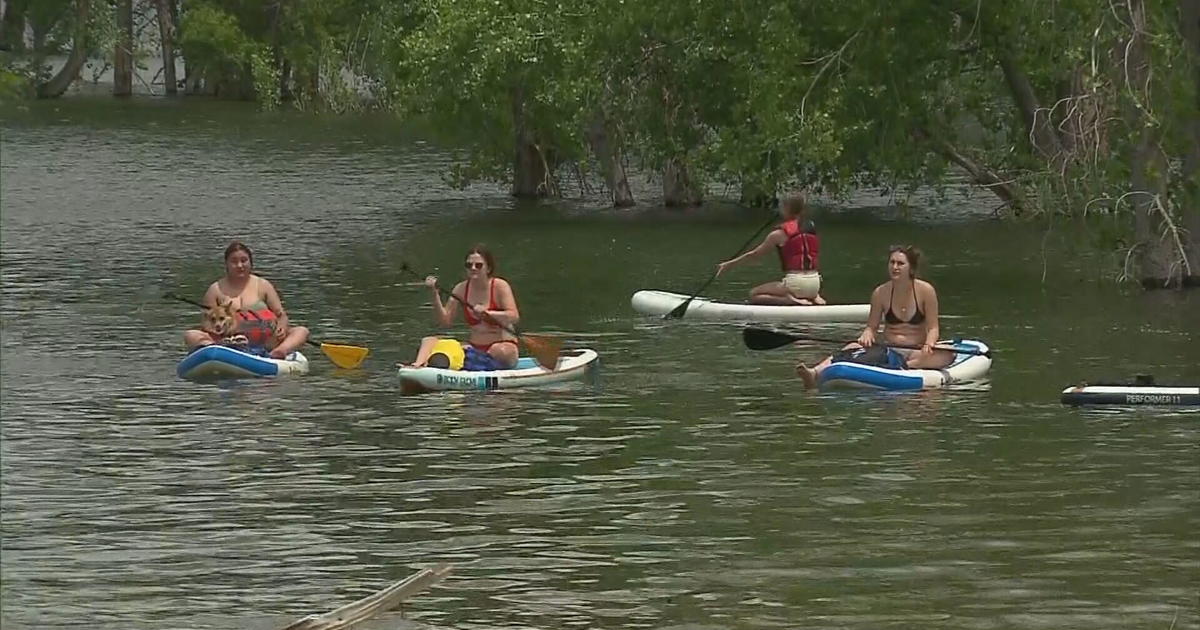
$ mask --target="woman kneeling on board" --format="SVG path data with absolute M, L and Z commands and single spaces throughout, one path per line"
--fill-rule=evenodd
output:
M 786 197 L 781 204 L 780 211 L 784 221 L 767 235 L 760 245 L 730 260 L 720 263 L 717 268 L 718 276 L 728 268 L 740 263 L 747 259 L 759 256 L 774 248 L 778 254 L 784 275 L 782 280 L 761 284 L 751 290 L 750 303 L 764 305 L 822 305 L 826 302 L 819 294 L 821 279 L 818 269 L 819 241 L 811 221 L 805 221 L 806 201 L 801 194 Z
M 424 283 L 432 289 L 435 320 L 442 327 L 449 327 L 460 306 L 465 320 L 470 328 L 469 344 L 465 345 L 462 369 L 473 371 L 487 371 L 514 368 L 518 359 L 518 347 L 516 338 L 501 326 L 514 327 L 521 318 L 511 286 L 505 279 L 494 276 L 496 267 L 493 255 L 484 245 L 478 243 L 468 251 L 465 261 L 467 279 L 455 285 L 451 293 L 461 299 L 449 304 L 443 303 L 438 287 L 436 276 L 428 276 Z M 442 339 L 433 335 L 423 339 L 412 367 L 425 367 Z
M 802 362 L 795 368 L 807 388 L 816 388 L 818 374 L 833 361 L 846 360 L 892 368 L 912 368 L 939 369 L 947 366 L 954 360 L 954 352 L 934 348 L 940 335 L 938 298 L 933 285 L 916 277 L 921 254 L 920 250 L 911 246 L 894 246 L 889 249 L 888 271 L 890 280 L 875 288 L 872 294 L 870 312 L 866 326 L 856 341 L 846 345 L 838 354 L 825 359 L 811 369 Z M 882 320 L 884 326 L 882 344 L 876 344 L 876 332 Z M 919 350 L 889 346 L 894 345 L 920 346 Z

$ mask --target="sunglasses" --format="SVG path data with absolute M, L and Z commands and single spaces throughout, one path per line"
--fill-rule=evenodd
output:
M 474 262 L 468 261 L 463 264 L 466 269 L 482 269 L 485 267 L 485 263 L 481 262 Z

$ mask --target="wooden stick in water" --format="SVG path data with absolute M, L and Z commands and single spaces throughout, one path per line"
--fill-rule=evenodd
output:
M 310 615 L 287 626 L 281 630 L 348 630 L 374 617 L 378 614 L 395 608 L 403 602 L 438 583 L 450 573 L 452 566 L 445 564 L 440 564 L 432 569 L 427 568 L 376 593 L 321 615 Z

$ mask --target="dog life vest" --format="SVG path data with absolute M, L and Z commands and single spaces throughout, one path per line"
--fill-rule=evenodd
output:
M 253 346 L 264 346 L 274 336 L 278 319 L 273 311 L 263 305 L 263 308 L 238 310 L 236 314 L 237 333 L 246 336 L 249 344 Z
M 791 272 L 817 270 L 819 254 L 819 240 L 815 233 L 810 233 L 802 231 L 798 221 L 794 219 L 785 222 L 780 225 L 787 239 L 783 245 L 778 248 L 782 268 L 785 273 Z

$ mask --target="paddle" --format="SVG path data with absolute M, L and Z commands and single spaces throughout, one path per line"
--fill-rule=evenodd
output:
M 526 347 L 529 352 L 540 365 L 547 369 L 552 370 L 556 369 L 559 355 L 562 349 L 562 340 L 556 337 L 543 335 L 521 333 L 511 326 L 501 323 L 494 318 L 485 314 L 484 317 L 493 323 L 518 338 Z M 438 286 L 438 291 L 443 295 L 455 299 L 469 309 L 471 305 L 457 295 Z M 418 278 L 422 277 L 405 263 L 401 263 L 401 270 Z
M 665 315 L 664 314 L 663 319 L 673 319 L 682 318 L 686 312 L 691 302 L 703 292 L 713 281 L 717 276 L 717 272 L 714 272 L 704 284 L 693 294 Z M 751 243 L 758 238 L 762 231 L 780 219 L 773 213 L 764 224 L 744 243 L 739 248 L 730 258 L 737 256 Z
M 781 347 L 802 340 L 807 340 L 834 343 L 845 343 L 845 340 L 788 333 L 767 329 L 748 327 L 743 330 L 743 341 L 750 350 L 769 350 Z M 959 354 L 991 356 L 991 349 L 984 351 L 974 349 L 947 347 L 935 345 L 934 349 L 949 350 Z M 888 347 L 912 349 L 921 349 L 920 345 L 875 343 L 878 345 Z
M 354 346 L 323 343 L 319 343 L 309 338 L 306 343 L 320 348 L 330 361 L 340 368 L 351 369 L 359 367 L 369 352 L 368 348 Z M 164 298 L 177 300 L 204 309 L 208 309 L 202 303 L 170 293 L 165 293 Z

